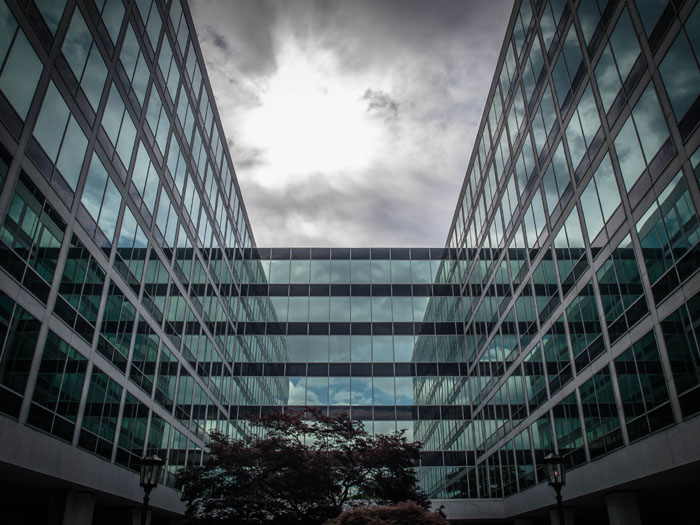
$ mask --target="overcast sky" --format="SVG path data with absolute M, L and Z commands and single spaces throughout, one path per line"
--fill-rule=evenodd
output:
M 512 7 L 513 0 L 190 0 L 190 5 L 209 75 L 256 240 L 258 246 L 443 246 L 445 242 Z

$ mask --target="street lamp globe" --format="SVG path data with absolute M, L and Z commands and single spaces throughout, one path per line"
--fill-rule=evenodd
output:
M 159 457 L 155 454 L 142 458 L 140 464 L 140 486 L 146 490 L 149 491 L 157 487 L 161 469 L 164 464 L 164 460 Z
M 549 484 L 550 485 L 556 488 L 561 488 L 566 483 L 565 466 L 562 456 L 551 453 L 543 458 L 543 462 Z

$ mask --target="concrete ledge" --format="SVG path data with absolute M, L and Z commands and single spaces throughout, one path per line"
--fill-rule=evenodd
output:
M 34 472 L 55 479 L 65 485 L 72 485 L 83 490 L 108 495 L 125 500 L 124 504 L 140 505 L 143 497 L 137 474 L 124 468 L 107 462 L 85 451 L 0 415 L 0 463 L 20 469 L 26 472 Z M 151 493 L 151 506 L 180 516 L 184 514 L 185 505 L 180 499 L 180 491 L 161 485 Z
M 666 471 L 700 462 L 700 417 L 695 417 L 687 421 L 678 424 L 575 469 L 567 474 L 567 482 L 561 493 L 566 502 L 588 495 L 611 490 L 622 485 L 631 483 Z M 508 497 L 504 499 L 505 517 L 511 517 L 546 508 L 553 504 L 553 491 L 545 482 L 536 486 Z

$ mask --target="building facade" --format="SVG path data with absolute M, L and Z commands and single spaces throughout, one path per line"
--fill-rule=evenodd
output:
M 362 420 L 372 433 L 400 431 L 424 444 L 418 472 L 422 486 L 451 518 L 477 522 L 547 522 L 553 495 L 544 478 L 541 459 L 552 450 L 564 455 L 570 477 L 564 492 L 570 516 L 583 523 L 617 523 L 641 515 L 644 523 L 691 523 L 698 511 L 690 493 L 700 470 L 700 256 L 700 160 L 700 9 L 695 1 L 516 0 L 445 248 L 256 248 L 187 5 L 178 0 L 2 0 L 0 12 L 0 464 L 3 504 L 10 516 L 41 523 L 126 523 L 142 495 L 135 472 L 138 458 L 153 451 L 168 460 L 160 488 L 154 492 L 154 521 L 178 517 L 184 509 L 173 483 L 179 467 L 201 462 L 209 430 L 240 438 L 250 433 L 246 416 L 312 407 Z

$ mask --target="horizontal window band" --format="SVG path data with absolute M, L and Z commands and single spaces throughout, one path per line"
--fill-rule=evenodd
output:
M 289 376 L 297 377 L 301 376 L 318 377 L 466 377 L 468 373 L 468 363 L 447 362 L 433 363 L 393 362 L 383 363 L 372 363 L 368 362 L 356 363 L 339 363 L 335 362 L 327 363 L 260 362 L 250 363 L 238 363 L 233 364 L 233 376 L 255 377 L 260 376 L 272 377 Z
M 256 297 L 283 297 L 287 296 L 296 297 L 345 297 L 349 296 L 358 297 L 387 297 L 391 296 L 402 297 L 460 297 L 460 286 L 456 284 L 353 284 L 349 283 L 341 284 L 328 284 L 314 283 L 310 284 L 292 283 L 261 283 L 259 284 L 242 284 L 240 292 L 241 296 Z M 236 295 L 235 289 L 230 285 L 221 285 L 221 295 Z M 206 285 L 192 285 L 193 295 L 204 295 L 206 291 Z
M 237 326 L 237 335 L 276 335 L 280 336 L 289 335 L 417 335 L 462 335 L 464 331 L 462 323 L 451 322 L 425 323 L 395 322 L 357 322 L 349 323 L 339 322 L 321 323 L 291 322 L 287 323 L 277 322 L 240 322 Z
M 246 260 L 348 260 L 451 260 L 456 258 L 457 250 L 453 248 L 266 248 L 247 248 L 243 249 L 243 255 Z
M 319 410 L 324 414 L 332 417 L 336 417 L 344 414 L 355 420 L 394 421 L 410 421 L 459 420 L 468 423 L 471 419 L 471 407 L 467 405 L 368 405 L 358 406 L 342 405 L 320 406 L 300 406 L 282 405 L 278 406 L 264 405 L 230 405 L 230 418 L 235 419 L 244 419 L 252 417 L 258 417 L 281 412 L 287 413 L 294 412 L 303 414 L 306 409 Z M 306 415 L 311 417 L 311 412 Z

